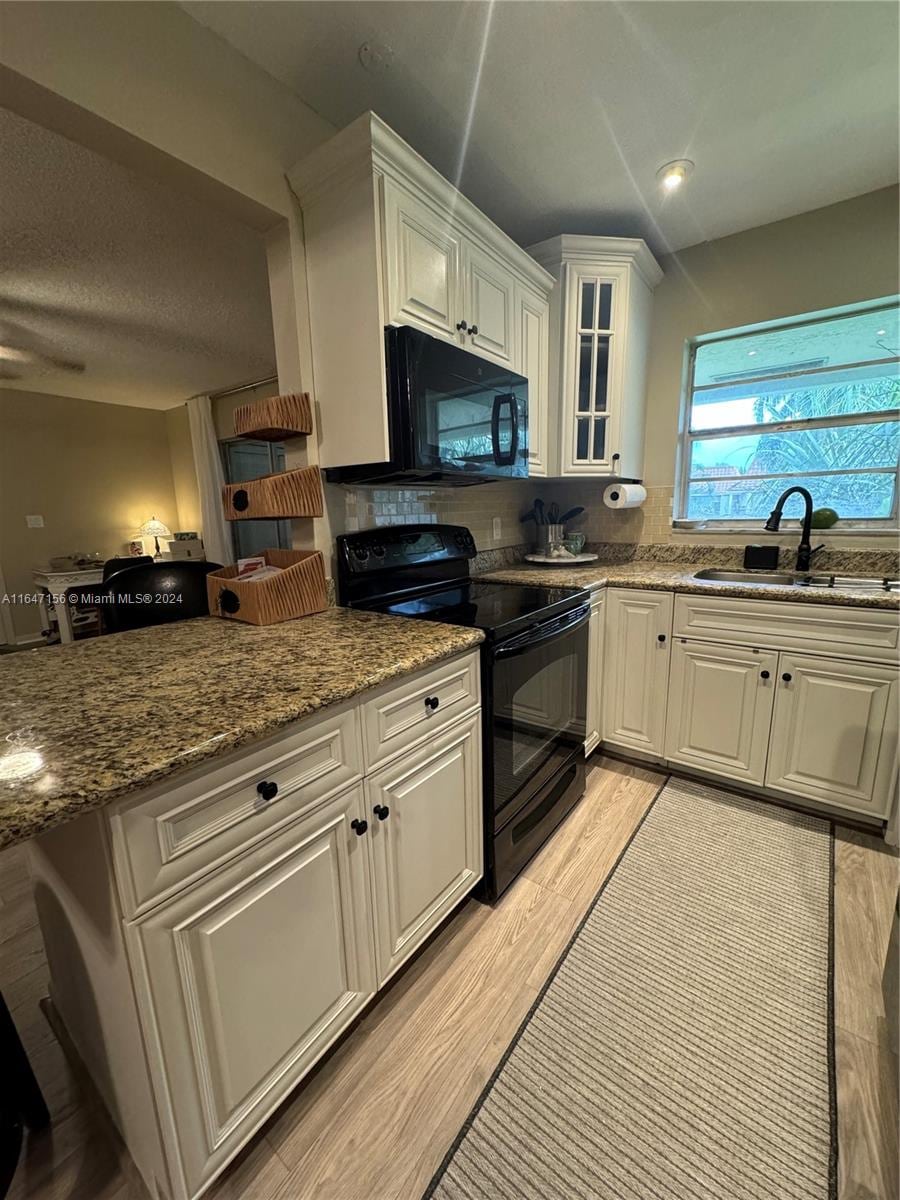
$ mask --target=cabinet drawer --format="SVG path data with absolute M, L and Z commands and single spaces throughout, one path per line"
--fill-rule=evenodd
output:
M 785 650 L 798 650 L 892 663 L 896 661 L 900 629 L 900 614 L 895 611 L 790 602 L 762 601 L 741 598 L 707 597 L 679 594 L 675 599 L 674 636 Z
M 135 916 L 205 872 L 273 832 L 304 809 L 331 796 L 363 775 L 358 715 L 354 706 L 306 721 L 248 751 L 227 757 L 219 767 L 206 763 L 181 777 L 182 781 L 152 789 L 110 807 L 109 817 L 118 886 L 125 916 Z
M 443 663 L 400 684 L 381 690 L 363 705 L 363 738 L 366 765 L 370 768 L 424 739 L 430 738 L 449 723 L 480 703 L 479 656 L 477 651 Z

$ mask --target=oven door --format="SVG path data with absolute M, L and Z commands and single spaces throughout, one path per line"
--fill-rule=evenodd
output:
M 582 749 L 586 730 L 586 707 L 589 604 L 541 623 L 529 630 L 491 648 L 489 731 L 493 798 L 494 828 L 498 828 L 533 794 L 538 775 L 545 780 L 572 758 L 573 751 Z
M 410 327 L 388 329 L 387 340 L 391 421 L 392 457 L 406 469 L 418 472 L 480 479 L 526 477 L 528 468 L 528 384 L 525 378 L 483 358 Z

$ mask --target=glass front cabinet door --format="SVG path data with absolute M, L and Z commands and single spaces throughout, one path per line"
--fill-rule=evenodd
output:
M 646 374 L 653 290 L 663 274 L 643 240 L 564 235 L 530 248 L 532 255 L 555 276 L 557 283 L 551 303 L 551 342 L 550 411 L 556 418 L 555 454 L 546 473 L 561 476 L 601 476 L 640 480 L 643 475 L 643 446 Z
M 566 391 L 569 401 L 565 408 L 562 444 L 564 469 L 575 474 L 582 468 L 588 473 L 613 473 L 621 453 L 617 450 L 618 414 L 611 400 L 618 387 L 618 380 L 613 387 L 614 374 L 619 364 L 618 329 L 620 322 L 617 310 L 620 291 L 627 283 L 611 275 L 590 274 L 573 267 L 568 274 L 568 309 L 573 318 L 566 348 L 569 360 Z

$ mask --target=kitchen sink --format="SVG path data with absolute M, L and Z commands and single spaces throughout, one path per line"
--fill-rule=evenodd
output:
M 795 583 L 796 576 L 786 572 L 765 572 L 736 570 L 732 571 L 712 568 L 705 568 L 695 573 L 694 578 L 701 580 L 723 582 L 777 585 L 791 585 Z

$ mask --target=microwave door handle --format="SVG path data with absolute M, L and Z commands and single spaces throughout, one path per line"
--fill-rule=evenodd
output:
M 518 408 L 514 392 L 496 395 L 493 400 L 491 423 L 491 435 L 494 457 L 494 461 L 497 466 L 515 465 L 519 438 L 518 415 Z M 500 449 L 500 419 L 501 409 L 504 404 L 508 404 L 510 409 L 511 442 L 509 451 L 505 453 Z

